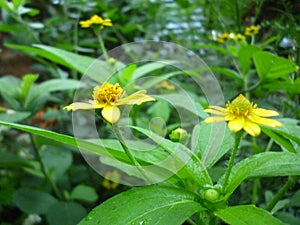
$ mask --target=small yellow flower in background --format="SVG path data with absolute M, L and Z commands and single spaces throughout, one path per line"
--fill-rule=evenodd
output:
M 250 36 L 258 34 L 259 32 L 260 27 L 259 26 L 251 25 L 251 26 L 246 28 L 244 33 L 246 36 Z
M 113 123 L 117 122 L 120 118 L 120 110 L 117 106 L 124 105 L 132 105 L 136 104 L 139 105 L 145 102 L 151 101 L 155 101 L 155 99 L 147 95 L 146 94 L 146 90 L 141 90 L 134 93 L 124 98 L 125 92 L 117 82 L 115 85 L 113 85 L 107 82 L 104 82 L 101 87 L 96 86 L 93 91 L 93 100 L 89 100 L 89 103 L 77 102 L 72 103 L 68 106 L 64 107 L 64 109 L 73 111 L 80 110 L 85 110 L 98 109 L 102 108 L 101 114 L 108 122 Z
M 162 81 L 161 83 L 157 84 L 154 86 L 156 89 L 160 88 L 164 88 L 168 90 L 175 90 L 175 86 L 170 84 L 166 81 Z
M 109 190 L 112 189 L 116 189 L 118 186 L 120 181 L 121 175 L 117 170 L 112 170 L 114 171 L 110 171 L 106 172 L 104 177 L 105 177 L 102 183 L 103 187 L 104 187 Z
M 234 40 L 239 41 L 246 39 L 245 38 L 245 36 L 241 34 L 238 34 L 234 36 Z
M 79 22 L 82 28 L 88 28 L 95 24 L 98 25 L 100 25 L 100 29 L 103 29 L 104 26 L 112 26 L 112 23 L 110 19 L 104 19 L 101 17 L 97 15 L 93 15 L 90 19 L 85 21 L 81 21 Z
M 257 136 L 260 134 L 261 130 L 258 124 L 266 125 L 274 128 L 284 126 L 279 121 L 272 119 L 263 118 L 266 117 L 279 116 L 278 112 L 257 107 L 257 105 L 252 103 L 246 98 L 241 94 L 232 101 L 227 103 L 225 108 L 218 106 L 209 106 L 209 109 L 203 110 L 208 113 L 215 114 L 216 116 L 206 118 L 204 122 L 207 123 L 219 122 L 228 121 L 228 126 L 231 131 L 235 133 L 243 129 L 249 134 L 253 136 Z
M 224 33 L 216 40 L 220 43 L 223 43 L 228 40 L 232 39 L 230 34 L 228 33 Z

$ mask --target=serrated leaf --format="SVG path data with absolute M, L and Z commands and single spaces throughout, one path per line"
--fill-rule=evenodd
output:
M 268 224 L 277 225 L 284 225 L 284 223 L 277 219 L 278 218 L 273 217 L 271 213 L 263 209 L 255 207 L 254 205 L 243 205 L 239 206 L 236 206 L 228 207 L 219 211 L 215 212 L 215 215 L 227 223 L 231 225 L 264 225 Z
M 180 225 L 188 218 L 198 211 L 205 210 L 198 202 L 198 196 L 191 192 L 189 192 L 183 189 L 177 189 L 169 187 L 149 186 L 148 187 L 136 188 L 120 194 L 111 198 L 91 211 L 86 218 L 81 221 L 78 225 L 105 225 L 120 224 L 125 225 L 158 224 L 165 224 Z

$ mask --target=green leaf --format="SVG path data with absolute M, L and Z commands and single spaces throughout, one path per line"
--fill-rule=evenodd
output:
M 98 199 L 98 195 L 94 188 L 93 188 L 89 186 L 80 184 L 81 185 L 76 186 L 72 191 L 70 195 L 71 199 L 78 200 L 80 200 L 88 202 L 94 202 Z
M 286 149 L 291 152 L 299 152 L 300 154 L 300 139 L 298 134 L 300 133 L 300 127 L 298 124 L 299 120 L 288 118 L 279 119 L 279 121 L 282 122 L 283 126 L 284 127 L 278 128 L 262 127 L 263 132 L 270 136 L 271 137 L 280 145 L 285 149 Z
M 267 127 L 262 127 L 262 131 L 271 138 L 279 145 L 281 146 L 283 150 L 287 150 L 287 151 L 295 153 L 297 152 L 296 150 L 290 141 L 290 140 L 275 132 L 275 130 L 271 128 Z
M 22 158 L 18 156 L 15 154 L 10 153 L 6 152 L 0 152 L 0 168 L 18 168 L 27 167 L 31 167 L 31 165 L 28 160 L 29 159 Z
M 29 112 L 13 112 L 11 113 L 0 113 L 0 120 L 8 122 L 17 122 L 22 121 L 30 116 L 32 114 Z
M 205 113 L 203 108 L 200 103 L 195 102 L 192 98 L 191 96 L 187 95 L 187 93 L 183 93 L 179 91 L 177 92 L 179 93 L 175 93 L 156 95 L 152 95 L 153 97 L 157 99 L 161 99 L 172 104 L 172 106 L 176 108 L 177 107 L 182 108 L 188 111 L 189 112 L 193 113 L 193 114 L 202 118 L 206 118 L 207 117 L 207 113 Z M 183 98 L 187 100 L 188 101 L 177 100 Z
M 247 75 L 251 67 L 251 59 L 254 53 L 255 53 L 262 50 L 258 47 L 254 45 L 246 45 L 248 46 L 244 46 L 239 50 L 238 54 L 238 58 L 241 66 L 242 72 L 242 73 L 244 76 Z
M 296 71 L 297 67 L 293 62 L 289 60 L 272 54 L 268 52 L 261 51 L 253 54 L 253 58 L 256 69 L 259 76 L 261 80 L 273 80 L 278 78 L 287 79 L 289 74 L 293 73 Z
M 84 207 L 79 204 L 74 202 L 57 202 L 50 207 L 46 214 L 47 222 L 48 220 L 49 225 L 62 225 L 60 224 L 69 225 L 73 225 L 78 223 L 87 213 Z
M 16 25 L 8 24 L 1 24 L 0 22 L 0 31 L 3 32 L 26 32 L 26 30 L 25 30 L 20 27 Z
M 233 79 L 241 83 L 243 83 L 243 78 L 235 71 L 227 68 L 217 67 L 209 67 L 210 70 L 214 72 L 216 72 L 222 75 L 224 75 Z
M 6 93 L 6 94 L 15 98 L 17 98 L 18 97 L 20 93 L 19 92 L 19 87 L 21 83 L 21 81 L 18 77 L 8 75 L 1 78 L 0 79 L 0 92 L 1 94 Z
M 98 224 L 105 225 L 120 224 L 125 225 L 158 224 L 165 224 L 180 225 L 187 219 L 195 213 L 202 210 L 206 210 L 198 203 L 198 196 L 195 194 L 182 189 L 177 189 L 169 187 L 149 186 L 148 187 L 136 188 L 120 194 L 111 198 L 91 211 L 86 218 L 81 221 L 78 225 L 94 225 Z
M 227 126 L 221 123 L 215 124 L 206 124 L 202 121 L 199 125 L 195 126 L 192 135 L 192 149 L 196 149 L 193 151 L 202 159 L 203 163 L 206 167 L 210 168 L 233 147 L 234 141 L 232 134 L 227 127 Z
M 35 74 L 27 74 L 22 77 L 21 90 L 21 97 L 23 101 L 25 100 L 34 82 L 38 79 L 39 75 Z
M 71 151 L 66 151 L 65 149 L 57 147 L 51 146 L 46 146 L 42 149 L 41 153 L 41 157 L 44 164 L 48 171 L 51 171 L 55 178 L 58 179 L 65 175 L 65 173 L 72 164 L 73 160 Z
M 132 128 L 137 130 L 145 135 L 150 138 L 172 156 L 173 160 L 165 165 L 160 163 L 160 166 L 166 166 L 163 168 L 168 169 L 172 172 L 176 172 L 179 177 L 183 179 L 187 178 L 188 179 L 193 180 L 200 185 L 210 184 L 212 183 L 210 177 L 205 176 L 204 171 L 199 168 L 199 164 L 203 164 L 196 155 L 190 149 L 183 145 L 179 143 L 175 143 L 158 135 L 154 133 L 149 130 L 143 129 L 145 128 L 130 126 Z M 180 173 L 177 173 L 178 170 L 181 169 Z
M 137 65 L 135 64 L 131 64 L 129 65 L 121 71 L 118 74 L 119 79 L 122 84 L 122 85 L 126 85 L 131 78 L 137 67 Z
M 229 177 L 228 184 L 226 192 L 226 197 L 229 197 L 238 186 L 245 180 L 250 178 L 259 177 L 289 176 L 294 176 L 300 175 L 300 154 L 298 154 L 287 152 L 266 152 L 257 154 L 241 161 L 234 166 L 231 173 Z M 224 176 L 217 182 L 222 185 L 224 180 Z
M 277 225 L 284 225 L 284 223 L 277 219 L 278 218 L 273 217 L 271 213 L 263 209 L 255 207 L 254 205 L 240 205 L 242 206 L 238 206 L 228 207 L 219 211 L 215 212 L 215 215 L 220 218 L 227 223 L 231 225 L 264 225 L 268 224 Z
M 20 5 L 24 3 L 25 0 L 13 0 L 13 5 L 16 10 Z
M 50 194 L 33 189 L 27 188 L 21 188 L 15 193 L 14 197 L 14 201 L 17 206 L 24 212 L 28 213 L 43 214 L 47 212 L 48 208 L 52 205 L 58 201 L 53 197 Z
M 222 54 L 229 55 L 231 55 L 231 51 L 229 50 L 228 50 L 222 46 L 222 47 L 215 45 L 211 44 L 200 43 L 196 44 L 195 43 L 195 48 L 199 48 L 212 49 L 217 51 Z
M 168 102 L 159 100 L 157 101 L 151 105 L 151 106 L 148 110 L 148 111 L 151 115 L 152 118 L 157 117 L 161 118 L 166 124 L 168 120 L 170 115 L 170 108 Z
M 105 62 L 89 57 L 80 55 L 61 49 L 44 45 L 34 45 L 34 47 L 24 46 L 21 45 L 5 44 L 6 47 L 16 49 L 30 54 L 31 55 L 37 55 L 45 58 L 51 61 L 75 70 L 83 74 L 86 73 L 87 77 L 88 76 L 94 80 L 99 81 L 102 77 L 112 73 L 110 65 Z M 93 66 L 91 69 L 87 70 L 92 64 Z M 99 68 L 101 68 L 101 73 L 99 73 Z M 95 70 L 96 66 L 97 64 L 97 71 Z
M 138 67 L 134 72 L 130 80 L 131 81 L 137 80 L 138 79 L 145 75 L 149 74 L 154 71 L 157 70 L 161 69 L 171 64 L 171 65 L 175 63 L 177 61 L 161 61 L 157 62 L 151 62 L 144 65 Z
M 122 161 L 128 161 L 128 158 L 124 152 L 121 152 L 111 148 L 109 146 L 105 146 L 98 144 L 99 142 L 96 144 L 89 141 L 86 141 L 81 139 L 77 139 L 73 137 L 67 135 L 61 134 L 51 131 L 31 126 L 18 124 L 16 123 L 12 123 L 1 121 L 0 122 L 1 125 L 7 126 L 24 131 L 30 133 L 44 137 L 72 146 L 98 155 L 103 156 L 113 157 Z

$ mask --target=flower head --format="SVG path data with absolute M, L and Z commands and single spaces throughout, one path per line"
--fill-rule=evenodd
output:
M 245 36 L 241 34 L 238 34 L 234 36 L 234 40 L 239 41 L 246 39 L 245 38 Z
M 165 80 L 160 83 L 155 85 L 154 87 L 158 89 L 159 88 L 163 88 L 169 90 L 175 90 L 175 86 L 171 84 Z
M 88 28 L 95 24 L 98 25 L 100 25 L 100 29 L 103 29 L 104 26 L 112 26 L 112 23 L 110 19 L 104 19 L 101 17 L 97 15 L 93 15 L 90 19 L 85 21 L 81 21 L 79 22 L 82 28 Z
M 261 130 L 258 124 L 269 126 L 274 128 L 284 126 L 278 121 L 273 119 L 263 118 L 266 117 L 279 116 L 278 112 L 257 107 L 257 105 L 252 103 L 246 98 L 241 94 L 232 101 L 227 103 L 225 108 L 217 106 L 209 106 L 209 109 L 203 110 L 208 113 L 215 114 L 216 116 L 209 117 L 205 119 L 204 123 L 210 123 L 217 122 L 228 121 L 228 126 L 231 131 L 235 133 L 243 129 L 249 134 L 253 136 L 257 136 L 260 134 Z
M 96 86 L 93 91 L 93 100 L 89 100 L 89 103 L 75 102 L 63 108 L 65 109 L 74 111 L 79 110 L 83 110 L 98 109 L 102 108 L 101 114 L 108 122 L 113 123 L 117 122 L 120 118 L 120 109 L 117 107 L 120 105 L 132 105 L 136 104 L 139 105 L 145 102 L 151 101 L 155 101 L 155 99 L 147 95 L 146 94 L 146 90 L 141 90 L 136 92 L 124 98 L 125 92 L 117 82 L 115 85 L 113 85 L 107 82 L 104 82 L 100 87 Z
M 258 26 L 252 25 L 246 28 L 244 33 L 246 36 L 250 36 L 258 34 L 259 32 L 260 27 Z
M 231 39 L 231 35 L 228 33 L 224 33 L 216 40 L 220 43 L 224 43 L 226 41 Z
M 112 189 L 116 189 L 118 187 L 121 176 L 121 174 L 116 170 L 112 170 L 114 171 L 109 171 L 105 173 L 105 179 L 104 179 L 102 184 L 103 186 L 104 187 L 109 190 Z

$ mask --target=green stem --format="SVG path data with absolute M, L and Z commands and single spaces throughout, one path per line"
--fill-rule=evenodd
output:
M 35 153 L 37 159 L 40 165 L 42 173 L 43 173 L 45 177 L 49 182 L 53 190 L 55 195 L 61 200 L 63 200 L 63 196 L 60 192 L 56 184 L 52 179 L 47 170 L 42 160 L 39 149 L 37 147 L 33 138 L 33 135 L 31 134 L 29 134 L 33 149 Z
M 275 140 L 271 138 L 270 141 L 269 141 L 265 151 L 266 152 L 270 151 L 273 145 L 274 141 Z
M 272 210 L 277 203 L 285 194 L 298 180 L 299 177 L 294 176 L 290 176 L 284 185 L 277 193 L 268 205 L 266 206 L 266 210 L 268 211 L 272 211 Z
M 252 191 L 251 204 L 255 205 L 257 201 L 258 186 L 260 181 L 258 178 L 254 179 L 253 182 Z
M 137 168 L 143 176 L 145 179 L 149 184 L 153 183 L 149 177 L 147 175 L 142 167 L 133 155 L 130 150 L 125 143 L 125 142 L 122 135 L 120 131 L 120 129 L 117 123 L 112 126 L 112 127 L 119 141 L 125 152 L 131 161 Z
M 223 192 L 225 193 L 227 188 L 229 176 L 230 176 L 232 168 L 234 164 L 234 162 L 239 146 L 241 138 L 243 133 L 241 132 L 237 132 L 239 133 L 235 133 L 235 141 L 233 150 L 230 157 L 229 163 L 225 176 L 223 184 Z
M 101 34 L 101 30 L 99 29 L 100 30 L 96 30 L 95 32 L 99 42 L 100 46 L 101 49 L 103 54 L 106 61 L 109 62 L 109 57 L 104 44 Z

